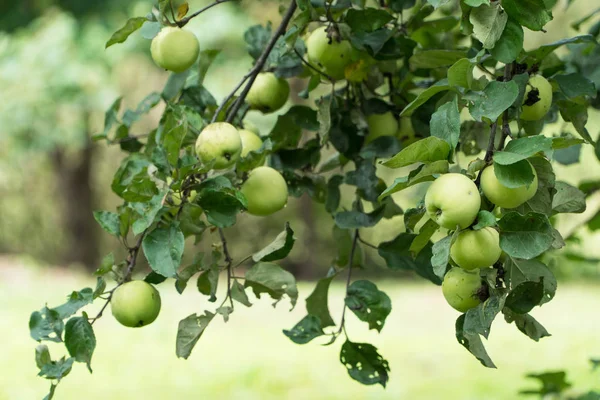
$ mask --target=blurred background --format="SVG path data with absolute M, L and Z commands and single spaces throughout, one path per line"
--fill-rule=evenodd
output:
M 389 388 L 363 387 L 350 380 L 338 360 L 339 347 L 295 346 L 280 331 L 291 328 L 303 314 L 303 301 L 290 313 L 285 303 L 273 309 L 268 298 L 234 314 L 228 324 L 214 321 L 188 361 L 177 360 L 174 349 L 177 320 L 213 305 L 191 290 L 179 297 L 169 284 L 162 285 L 164 308 L 159 321 L 142 330 L 126 330 L 107 317 L 97 324 L 98 345 L 93 361 L 94 375 L 79 367 L 58 387 L 57 398 L 126 399 L 206 398 L 211 399 L 430 399 L 511 399 L 527 384 L 524 373 L 566 369 L 572 382 L 583 390 L 600 389 L 600 376 L 591 374 L 588 359 L 600 355 L 600 318 L 600 230 L 592 231 L 584 225 L 600 208 L 600 196 L 592 196 L 585 214 L 565 216 L 555 222 L 569 245 L 548 260 L 561 285 L 554 301 L 532 314 L 554 335 L 536 344 L 499 319 L 495 324 L 487 347 L 499 370 L 486 370 L 454 340 L 454 322 L 458 314 L 446 305 L 438 288 L 411 275 L 389 271 L 375 253 L 365 250 L 365 265 L 392 299 L 394 309 L 381 335 L 370 334 L 365 327 L 352 321 L 356 339 L 372 340 L 390 362 L 392 370 Z M 118 148 L 91 142 L 90 136 L 103 130 L 104 113 L 117 97 L 124 96 L 124 107 L 134 108 L 150 91 L 161 91 L 169 75 L 154 65 L 149 55 L 149 41 L 134 33 L 126 43 L 104 50 L 105 41 L 130 17 L 146 15 L 153 3 L 147 1 L 30 0 L 19 2 L 0 1 L 0 275 L 0 352 L 5 363 L 0 368 L 0 400 L 42 399 L 49 384 L 35 376 L 34 347 L 26 326 L 30 313 L 46 304 L 58 305 L 70 291 L 94 284 L 90 275 L 104 255 L 112 251 L 117 259 L 124 255 L 117 241 L 102 232 L 92 217 L 92 210 L 113 210 L 120 200 L 110 190 L 110 183 L 123 155 Z M 306 197 L 292 200 L 286 210 L 272 218 L 239 217 L 239 224 L 226 231 L 235 257 L 239 259 L 266 244 L 289 221 L 299 240 L 284 266 L 304 281 L 300 285 L 301 298 L 305 298 L 330 265 L 333 223 L 322 207 Z M 277 1 L 242 0 L 240 4 L 220 4 L 187 25 L 199 38 L 202 49 L 222 49 L 204 82 L 219 101 L 252 66 L 246 51 L 242 33 L 251 25 L 280 20 Z M 567 9 L 560 1 L 546 33 L 526 33 L 526 49 L 578 34 L 569 24 L 589 13 L 595 0 L 578 0 Z M 581 147 L 580 164 L 556 165 L 557 179 L 576 185 L 583 181 L 600 178 L 600 165 L 590 146 Z M 390 240 L 404 229 L 401 217 L 383 222 L 362 236 L 374 243 Z M 394 197 L 399 205 L 407 209 L 422 197 L 427 185 L 419 185 Z M 157 110 L 136 124 L 132 134 L 144 134 L 157 125 L 162 110 Z M 250 113 L 248 118 L 266 135 L 277 117 Z M 340 282 L 329 297 L 333 316 L 341 311 L 344 290 Z M 600 130 L 600 113 L 591 111 L 588 129 L 595 138 Z M 292 80 L 293 101 L 298 103 L 307 81 Z M 381 171 L 380 175 L 389 185 L 395 177 L 405 175 L 405 171 Z M 549 135 L 571 130 L 560 121 L 547 127 Z M 210 1 L 190 0 L 191 11 L 198 9 Z M 192 258 L 198 250 L 190 242 L 186 257 Z

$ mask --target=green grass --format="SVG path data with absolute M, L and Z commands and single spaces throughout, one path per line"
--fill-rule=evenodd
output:
M 590 374 L 588 358 L 600 355 L 600 319 L 596 317 L 600 302 L 600 286 L 566 285 L 559 287 L 557 298 L 534 313 L 553 335 L 536 344 L 498 318 L 486 347 L 499 368 L 495 370 L 485 369 L 455 341 L 454 322 L 458 314 L 446 305 L 438 288 L 431 285 L 387 281 L 378 283 L 392 298 L 394 308 L 381 334 L 372 333 L 351 314 L 349 332 L 353 341 L 372 341 L 389 361 L 392 368 L 388 388 L 362 386 L 352 381 L 338 360 L 340 342 L 326 348 L 314 342 L 303 346 L 294 345 L 281 333 L 281 329 L 289 328 L 303 316 L 304 306 L 302 299 L 293 312 L 289 312 L 289 302 L 282 302 L 274 310 L 269 299 L 262 299 L 248 309 L 239 304 L 228 323 L 215 319 L 187 362 L 177 359 L 174 350 L 177 321 L 191 313 L 215 308 L 191 287 L 183 296 L 178 296 L 169 283 L 162 285 L 163 312 L 154 324 L 139 330 L 123 328 L 114 321 L 109 313 L 95 325 L 98 344 L 92 363 L 95 373 L 89 374 L 83 365 L 78 365 L 59 387 L 57 399 L 193 399 L 375 399 L 516 399 L 518 390 L 528 385 L 523 374 L 566 368 L 570 379 L 581 391 L 591 389 L 598 377 Z M 30 311 L 41 308 L 47 300 L 50 306 L 57 305 L 69 291 L 94 283 L 83 276 L 66 272 L 15 267 L 0 270 L 0 351 L 3 363 L 0 379 L 0 400 L 42 399 L 49 383 L 38 377 L 33 355 L 36 343 L 29 338 L 27 323 Z M 337 284 L 330 299 L 331 313 L 338 319 L 341 311 L 343 288 Z M 301 299 L 309 294 L 313 284 L 301 284 Z M 50 347 L 54 356 L 62 355 L 64 350 L 59 345 Z

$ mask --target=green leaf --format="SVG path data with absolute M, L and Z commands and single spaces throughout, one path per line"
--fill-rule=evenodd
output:
M 204 260 L 204 253 L 199 253 L 195 255 L 193 263 L 183 269 L 178 273 L 177 278 L 175 285 L 176 289 L 179 294 L 182 294 L 186 287 L 190 279 L 197 273 L 204 269 L 205 267 L 203 260 Z
M 134 222 L 132 226 L 132 231 L 134 235 L 138 235 L 154 224 L 159 213 L 163 207 L 163 202 L 166 196 L 168 188 L 163 190 L 146 202 L 135 202 L 129 203 L 129 207 L 136 213 L 138 217 Z
M 513 287 L 506 299 L 506 307 L 518 314 L 525 314 L 529 312 L 540 303 L 544 295 L 544 287 L 543 282 L 537 282 L 527 281 Z
M 72 357 L 78 362 L 86 363 L 89 371 L 92 372 L 91 365 L 92 356 L 96 346 L 96 338 L 92 327 L 87 318 L 88 317 L 73 317 L 66 323 L 65 330 L 65 345 L 71 357 Z
M 522 315 L 514 313 L 508 309 L 504 309 L 503 312 L 507 323 L 511 323 L 514 322 L 518 329 L 527 336 L 533 340 L 537 342 L 542 338 L 551 336 L 545 328 L 536 320 L 531 315 L 527 314 Z
M 529 260 L 538 256 L 549 249 L 552 245 L 554 238 L 552 232 L 552 226 L 545 215 L 531 212 L 525 215 L 521 215 L 516 212 L 509 212 L 503 216 L 498 223 L 500 230 L 500 246 L 506 253 L 512 257 L 525 259 Z
M 330 313 L 328 306 L 328 295 L 330 284 L 337 274 L 334 274 L 328 277 L 320 279 L 317 283 L 313 291 L 306 299 L 306 307 L 308 314 L 317 317 L 321 324 L 321 328 L 335 325 Z
M 407 166 L 417 162 L 421 162 L 426 164 L 441 160 L 447 160 L 451 149 L 447 142 L 436 137 L 431 136 L 420 140 L 410 145 L 401 151 L 389 160 L 383 163 L 384 166 L 391 168 L 399 168 Z
M 381 384 L 385 388 L 389 378 L 389 373 L 390 369 L 388 361 L 383 358 L 378 352 L 376 347 L 367 343 L 356 343 L 346 340 L 341 349 L 340 358 L 340 362 L 346 367 L 351 378 L 365 385 Z
M 481 335 L 487 339 L 490 333 L 491 326 L 497 314 L 503 309 L 505 301 L 505 295 L 492 292 L 491 296 L 482 303 L 466 312 L 463 327 L 463 334 L 471 337 Z
M 298 292 L 295 279 L 293 275 L 287 271 L 283 270 L 280 266 L 274 263 L 264 262 L 259 262 L 250 268 L 245 275 L 245 287 L 251 287 L 255 295 L 259 298 L 261 293 L 268 293 L 273 299 L 277 300 L 275 304 L 281 300 L 284 294 L 290 298 L 292 309 L 295 305 L 298 297 Z
M 429 218 L 426 223 L 420 228 L 419 233 L 412 243 L 409 250 L 414 254 L 419 254 L 430 242 L 430 240 L 434 233 L 439 229 L 439 225 L 434 221 Z
M 381 136 L 372 141 L 367 144 L 362 148 L 359 154 L 362 158 L 366 159 L 381 158 L 385 158 L 390 157 L 399 152 L 401 147 L 399 140 L 395 137 L 389 136 Z
M 491 51 L 490 52 L 495 59 L 506 64 L 514 62 L 523 49 L 524 37 L 524 32 L 522 26 L 510 18 L 509 18 L 502 34 Z
M 31 314 L 29 322 L 29 328 L 31 337 L 38 342 L 42 340 L 56 342 L 62 342 L 62 333 L 64 328 L 64 324 L 60 315 L 57 311 L 44 307 L 44 308 Z
M 105 48 L 107 48 L 115 44 L 125 42 L 130 35 L 141 28 L 143 24 L 148 20 L 144 17 L 136 17 L 134 18 L 130 18 L 123 27 L 116 31 L 106 43 Z
M 422 165 L 413 171 L 406 177 L 396 178 L 392 184 L 382 192 L 378 199 L 380 201 L 394 193 L 398 192 L 414 185 L 425 182 L 432 181 L 441 174 L 447 173 L 449 170 L 449 163 L 445 160 L 439 160 L 426 165 Z
M 53 309 L 58 313 L 60 318 L 65 319 L 75 314 L 78 310 L 87 305 L 92 303 L 94 299 L 94 291 L 90 288 L 85 288 L 78 292 L 74 290 L 68 297 L 68 301 L 64 304 Z
M 492 49 L 501 36 L 507 23 L 508 16 L 498 1 L 491 5 L 482 5 L 472 10 L 469 16 L 469 20 L 473 26 L 473 36 L 480 41 L 485 49 Z
M 552 208 L 555 213 L 583 213 L 586 209 L 586 196 L 582 191 L 564 182 L 556 182 L 555 188 L 556 192 L 552 200 Z
M 245 291 L 245 289 L 243 285 L 236 280 L 235 280 L 231 288 L 231 298 L 236 301 L 248 307 L 252 306 Z
M 559 395 L 572 386 L 566 379 L 566 372 L 562 371 L 555 372 L 548 372 L 540 374 L 528 374 L 527 377 L 538 380 L 542 384 L 542 388 L 535 390 L 529 390 L 521 391 L 520 394 L 536 394 L 543 398 L 544 397 Z M 587 400 L 579 398 L 578 400 Z
M 464 0 L 464 3 L 472 7 L 478 7 L 482 5 L 490 5 L 490 0 Z
M 294 232 L 291 228 L 288 221 L 285 226 L 285 230 L 278 235 L 273 242 L 263 249 L 258 252 L 253 254 L 252 259 L 254 262 L 265 261 L 276 261 L 285 258 L 289 254 L 293 247 L 295 241 Z
M 102 228 L 103 230 L 112 235 L 118 237 L 120 236 L 120 222 L 118 214 L 106 211 L 95 211 L 93 214 L 95 219 Z
M 525 160 L 540 152 L 548 152 L 552 151 L 553 139 L 541 135 L 525 137 L 509 141 L 503 151 L 496 152 L 493 159 L 496 164 L 507 165 L 518 163 L 520 161 Z
M 507 165 L 502 165 L 494 162 L 494 174 L 501 184 L 509 188 L 517 188 L 525 185 L 529 185 L 533 182 L 534 178 L 532 167 L 527 160 L 523 160 Z
M 478 334 L 474 334 L 464 331 L 464 326 L 466 317 L 465 313 L 456 320 L 456 337 L 459 343 L 464 347 L 480 361 L 483 366 L 490 368 L 497 368 L 487 353 L 483 344 L 481 338 Z
M 455 86 L 462 87 L 466 89 L 470 89 L 473 81 L 473 70 L 475 65 L 472 61 L 467 58 L 462 58 L 452 65 L 448 70 L 447 76 L 449 85 L 455 87 Z
M 106 138 L 109 132 L 111 131 L 112 127 L 119 123 L 118 114 L 124 97 L 117 98 L 106 112 L 104 122 L 104 132 L 99 136 Z
M 424 104 L 431 98 L 435 95 L 443 91 L 449 90 L 452 86 L 447 82 L 449 81 L 445 79 L 437 82 L 419 94 L 415 100 L 414 100 L 404 108 L 400 114 L 400 116 L 411 116 L 416 109 L 420 107 Z
M 586 128 L 588 120 L 588 106 L 586 105 L 576 103 L 571 101 L 561 100 L 558 104 L 561 116 L 566 122 L 571 122 L 577 131 L 588 143 L 595 144 L 595 142 Z
M 331 128 L 331 108 L 332 100 L 333 96 L 327 96 L 321 98 L 318 104 L 317 116 L 319 125 L 319 130 L 318 132 L 321 138 L 321 142 L 322 144 L 327 142 L 329 136 L 329 132 Z
M 325 206 L 326 211 L 331 214 L 335 213 L 339 207 L 341 199 L 341 195 L 340 186 L 344 181 L 344 177 L 340 175 L 333 175 L 329 180 L 327 184 L 327 192 Z
M 597 90 L 594 83 L 579 73 L 571 73 L 573 74 L 560 75 L 556 75 L 552 78 L 557 82 L 562 93 L 569 99 L 574 99 L 583 96 L 595 97 L 597 93 Z
M 111 186 L 112 190 L 126 201 L 135 202 L 144 202 L 149 200 L 159 192 L 155 184 L 151 179 L 148 169 L 151 163 L 140 154 L 132 154 L 122 162 L 113 179 Z
M 172 221 L 170 225 L 166 226 L 160 226 L 145 236 L 142 243 L 142 247 L 145 255 L 152 270 L 163 276 L 172 278 L 176 277 L 178 268 L 179 268 L 184 249 L 184 237 L 179 227 L 179 221 Z
M 430 124 L 431 136 L 437 137 L 447 142 L 451 149 L 455 149 L 459 142 L 460 130 L 460 116 L 458 108 L 457 98 L 455 96 L 454 99 L 439 107 L 437 111 L 432 115 Z
M 391 311 L 392 306 L 390 298 L 384 292 L 379 290 L 375 284 L 367 280 L 359 280 L 354 282 L 349 286 L 345 300 L 346 305 L 360 320 L 368 323 L 370 329 L 375 329 L 380 332 L 384 325 L 387 317 Z
M 374 227 L 384 216 L 385 207 L 380 207 L 369 213 L 365 213 L 358 211 L 346 211 L 338 212 L 335 216 L 335 222 L 338 227 L 342 229 L 356 229 L 366 227 Z
M 543 0 L 503 0 L 502 5 L 508 15 L 518 23 L 534 31 L 540 31 L 547 23 L 553 19 L 551 11 L 547 10 Z
M 262 53 L 267 44 L 271 37 L 271 24 L 269 23 L 264 27 L 260 25 L 255 25 L 249 28 L 244 34 L 244 39 L 247 44 L 247 50 L 250 55 L 256 60 Z
M 41 344 L 36 347 L 35 354 L 36 365 L 40 370 L 44 365 L 49 364 L 52 362 L 49 350 L 47 345 L 43 345 Z
M 544 214 L 548 216 L 552 216 L 552 196 L 554 195 L 555 177 L 551 163 L 543 157 L 533 157 L 528 160 L 536 171 L 538 178 L 538 189 L 534 197 L 515 209 L 513 209 L 523 215 L 529 212 L 535 212 Z
M 47 379 L 57 380 L 59 381 L 70 373 L 72 366 L 75 361 L 73 358 L 67 358 L 63 357 L 59 360 L 43 365 L 38 375 Z M 49 396 L 53 395 L 54 391 L 53 392 L 52 388 Z
M 283 330 L 283 333 L 295 343 L 298 344 L 304 344 L 308 343 L 317 337 L 322 336 L 325 334 L 322 329 L 320 319 L 316 316 L 310 314 L 306 316 L 299 322 L 290 330 Z
M 469 110 L 472 116 L 476 121 L 480 121 L 485 117 L 492 121 L 496 121 L 500 115 L 514 103 L 519 93 L 518 85 L 513 81 L 505 82 L 491 81 L 485 88 L 481 94 L 469 106 Z
M 205 270 L 198 276 L 197 283 L 197 287 L 199 292 L 206 296 L 210 296 L 209 301 L 214 303 L 217 299 L 216 294 L 219 281 L 219 267 L 214 260 L 213 263 L 209 268 Z
M 477 219 L 476 218 L 477 223 L 471 228 L 474 230 L 480 230 L 487 227 L 491 227 L 496 226 L 496 217 L 491 212 L 484 210 L 482 210 L 478 212 Z
M 94 273 L 94 275 L 101 276 L 102 276 L 112 271 L 113 267 L 115 264 L 114 256 L 113 253 L 110 253 L 104 257 L 101 262 L 100 266 Z
M 425 50 L 414 54 L 410 59 L 409 63 L 412 69 L 431 69 L 451 66 L 459 60 L 467 56 L 467 52 L 462 50 Z
M 176 353 L 177 357 L 187 359 L 191 353 L 196 344 L 215 315 L 206 310 L 203 315 L 199 316 L 196 314 L 192 314 L 179 322 L 176 341 Z
M 188 130 L 187 119 L 181 114 L 174 112 L 168 112 L 163 126 L 159 133 L 162 141 L 162 144 L 166 151 L 167 155 L 167 159 L 170 165 L 176 166 L 179 158 L 181 146 Z
M 444 276 L 450 259 L 450 251 L 452 243 L 452 235 L 449 235 L 433 244 L 433 255 L 431 259 L 431 264 L 433 268 L 433 272 L 442 280 Z
M 350 9 L 346 15 L 345 21 L 353 31 L 360 31 L 371 32 L 381 28 L 394 19 L 392 15 L 385 11 L 380 9 L 370 8 L 366 8 L 361 10 L 355 9 Z
M 531 58 L 531 64 L 538 63 L 542 61 L 546 57 L 553 52 L 558 48 L 564 45 L 586 43 L 595 42 L 594 36 L 586 34 L 566 39 L 562 39 L 558 41 L 545 45 L 541 46 L 537 49 L 530 52 L 528 52 L 528 58 Z
M 198 194 L 195 201 L 202 207 L 207 217 L 208 222 L 218 227 L 223 228 L 234 225 L 236 221 L 236 216 L 241 210 L 247 206 L 247 202 L 244 196 L 237 190 L 233 188 L 230 181 L 223 176 L 218 176 L 214 178 L 205 180 L 202 184 L 194 188 Z
M 544 288 L 544 296 L 540 302 L 540 305 L 548 302 L 554 297 L 557 287 L 557 282 L 555 277 L 548 267 L 538 260 L 528 260 L 512 258 L 505 268 L 506 272 L 506 276 L 509 280 L 512 287 L 515 287 L 527 281 L 536 282 L 543 282 Z

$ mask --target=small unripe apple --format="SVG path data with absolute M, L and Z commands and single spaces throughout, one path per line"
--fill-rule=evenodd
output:
M 444 277 L 442 285 L 442 292 L 448 304 L 458 311 L 465 312 L 481 303 L 481 301 L 478 296 L 478 291 L 482 286 L 482 284 L 478 269 L 473 271 L 467 271 L 461 268 L 452 268 Z
M 384 136 L 395 136 L 398 130 L 399 126 L 398 121 L 392 112 L 388 112 L 381 114 L 371 114 L 367 116 L 367 122 L 369 129 L 369 133 L 365 139 L 365 143 L 369 143 L 377 138 Z
M 448 173 L 441 176 L 433 182 L 426 193 L 425 200 L 426 210 L 432 220 L 442 227 L 453 230 L 458 226 L 463 230 L 473 223 L 479 211 L 481 204 L 481 198 L 477 187 L 472 180 L 464 175 L 456 173 Z
M 548 112 L 551 106 L 553 97 L 552 86 L 542 75 L 536 75 L 531 77 L 527 85 L 523 101 L 522 111 L 520 117 L 522 120 L 531 121 L 536 121 L 542 119 Z M 531 93 L 535 88 L 536 92 Z
M 285 105 L 288 99 L 290 91 L 289 83 L 284 78 L 278 78 L 274 73 L 268 72 L 258 74 L 246 98 L 246 100 L 252 109 L 258 110 L 264 113 L 270 113 L 278 110 Z
M 248 206 L 247 211 L 251 214 L 259 216 L 264 216 L 272 214 L 284 208 L 287 203 L 288 197 L 288 189 L 286 181 L 278 171 L 269 167 L 263 166 L 254 169 L 249 174 L 248 178 L 242 185 L 241 190 L 248 202 Z
M 153 59 L 157 65 L 165 69 L 178 73 L 185 71 L 194 64 L 198 57 L 200 49 L 198 40 L 192 32 L 175 27 L 164 27 L 152 41 L 151 46 L 151 54 Z
M 246 129 L 240 129 L 239 132 L 242 144 L 241 157 L 246 157 L 250 151 L 256 151 L 260 149 L 263 143 L 261 138 L 258 135 L 251 131 Z
M 489 267 L 496 263 L 500 257 L 502 251 L 499 245 L 499 235 L 497 231 L 489 226 L 479 230 L 465 230 L 460 232 L 456 240 L 451 247 L 451 257 L 457 265 L 466 270 L 473 270 L 475 269 Z
M 196 153 L 203 163 L 207 164 L 215 160 L 213 167 L 216 170 L 225 169 L 231 167 L 239 159 L 242 148 L 242 143 L 240 135 L 237 129 L 231 124 L 224 122 L 218 122 L 207 125 L 202 131 L 198 137 L 195 146 Z
M 116 289 L 111 298 L 111 306 L 112 314 L 118 322 L 127 327 L 143 327 L 153 322 L 158 317 L 161 307 L 161 300 L 159 292 L 150 284 L 139 280 L 125 283 Z
M 503 185 L 498 179 L 495 174 L 494 165 L 492 164 L 483 171 L 481 178 L 481 187 L 483 192 L 487 199 L 497 206 L 504 208 L 514 208 L 519 206 L 532 198 L 536 194 L 538 187 L 538 179 L 536 169 L 531 166 L 534 176 L 532 183 L 515 188 L 510 188 Z
M 349 41 L 343 40 L 338 40 L 335 38 L 329 38 L 325 25 L 313 31 L 310 35 L 306 42 L 307 51 L 309 62 L 316 66 L 320 70 L 328 75 L 332 78 L 338 80 L 345 78 L 345 69 L 352 61 L 352 47 Z

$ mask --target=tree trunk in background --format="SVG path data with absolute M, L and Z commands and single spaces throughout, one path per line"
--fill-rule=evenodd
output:
M 58 178 L 60 193 L 59 201 L 62 206 L 63 227 L 67 240 L 67 246 L 64 250 L 62 260 L 65 264 L 76 263 L 81 264 L 90 270 L 96 269 L 99 258 L 98 227 L 93 217 L 94 203 L 94 198 L 91 186 L 91 175 L 92 159 L 95 152 L 92 144 L 88 143 L 86 147 L 75 154 L 67 153 L 65 149 L 57 149 L 54 154 L 54 163 Z

